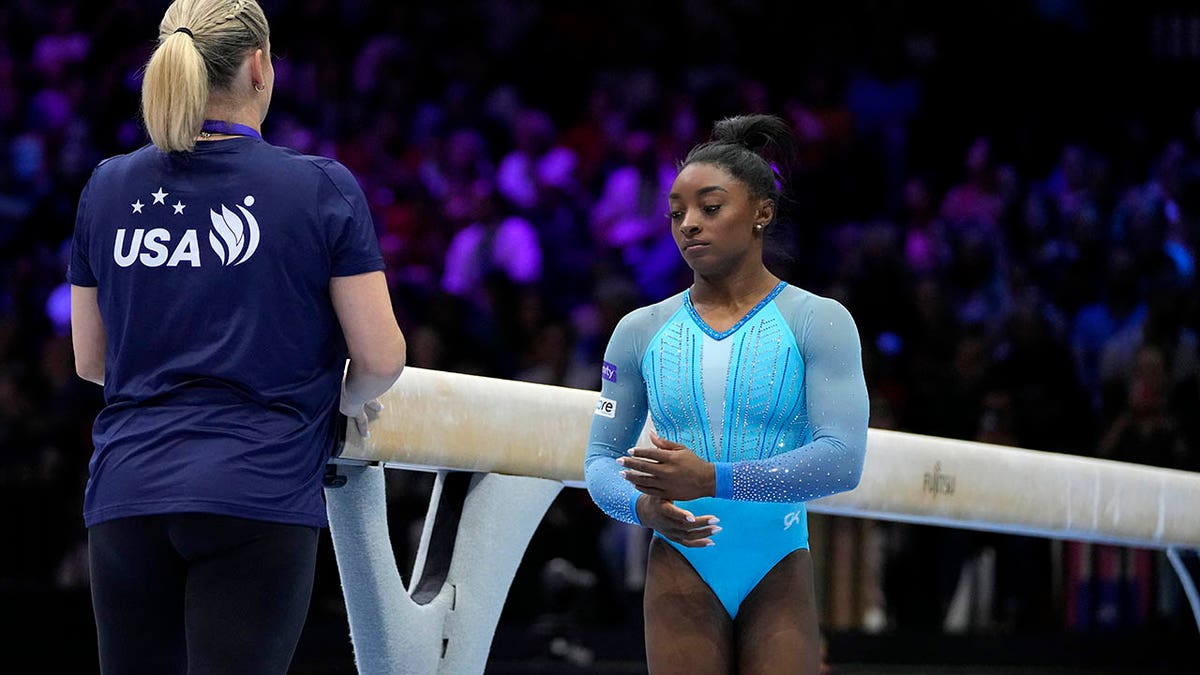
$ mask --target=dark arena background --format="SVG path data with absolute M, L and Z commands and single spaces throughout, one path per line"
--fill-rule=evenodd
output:
M 770 232 L 771 267 L 784 280 L 844 302 L 859 323 L 874 427 L 1197 471 L 1200 467 L 1200 7 L 1185 2 L 1048 0 L 962 2 L 685 0 L 634 2 L 265 0 L 278 82 L 263 134 L 269 142 L 336 158 L 354 172 L 370 201 L 411 366 L 598 390 L 601 355 L 615 322 L 629 310 L 684 289 L 691 277 L 675 250 L 655 245 L 668 233 L 662 177 L 722 116 L 772 111 L 791 121 L 800 139 L 800 163 L 790 172 L 793 200 Z M 166 2 L 7 0 L 0 7 L 0 514 L 0 673 L 96 671 L 82 510 L 92 422 L 102 391 L 74 376 L 65 268 L 79 192 L 98 161 L 148 142 L 139 118 L 140 76 Z M 809 518 L 830 673 L 1193 673 L 1200 640 L 1184 589 L 1161 551 L 817 515 Z M 489 658 L 488 673 L 644 673 L 638 543 L 613 526 L 581 489 L 566 489 L 548 512 L 517 571 Z M 311 611 L 291 672 L 308 675 L 355 673 L 336 561 L 325 531 Z M 389 471 L 388 517 L 401 573 L 411 567 L 432 481 L 428 474 Z M 481 212 L 515 220 L 529 235 L 510 254 L 522 262 L 479 275 L 474 252 L 455 248 L 455 235 Z

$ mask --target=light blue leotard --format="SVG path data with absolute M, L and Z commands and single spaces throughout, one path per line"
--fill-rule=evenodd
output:
M 859 338 L 852 318 L 840 303 L 782 283 L 732 328 L 720 334 L 707 326 L 693 307 L 687 291 L 626 315 L 615 329 L 606 351 L 600 398 L 592 424 L 586 463 L 586 484 L 593 499 L 604 512 L 618 520 L 639 525 L 634 504 L 641 493 L 619 475 L 622 467 L 614 461 L 635 444 L 649 414 L 658 435 L 682 444 L 716 466 L 716 497 L 676 503 L 696 515 L 717 515 L 724 530 L 713 536 L 714 547 L 690 548 L 670 542 L 686 558 L 734 618 L 742 601 L 768 572 L 791 551 L 809 546 L 805 501 L 855 488 L 862 472 L 868 422 L 868 399 L 862 368 Z

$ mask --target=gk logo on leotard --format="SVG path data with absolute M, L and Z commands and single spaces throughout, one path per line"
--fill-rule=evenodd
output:
M 803 513 L 803 509 L 786 514 L 784 521 L 784 530 L 790 529 L 794 525 L 800 523 Z
M 595 408 L 595 415 L 603 416 L 609 418 L 615 418 L 617 403 L 615 400 L 609 399 L 604 397 L 600 397 Z

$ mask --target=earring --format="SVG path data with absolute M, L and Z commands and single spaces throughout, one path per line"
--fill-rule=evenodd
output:
M 758 232 L 762 232 L 764 228 L 763 224 L 760 223 L 755 225 L 755 230 Z
M 266 87 L 265 88 L 265 84 L 261 83 L 255 83 L 254 86 L 255 91 L 260 93 L 264 91 Z

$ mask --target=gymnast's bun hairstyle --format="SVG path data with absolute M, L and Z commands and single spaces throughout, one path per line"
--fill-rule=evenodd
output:
M 795 140 L 789 125 L 776 115 L 754 114 L 727 118 L 717 122 L 710 141 L 695 146 L 687 155 L 679 168 L 698 163 L 715 165 L 723 169 L 736 179 L 744 183 L 753 195 L 778 201 L 783 187 L 783 180 L 795 158 Z

